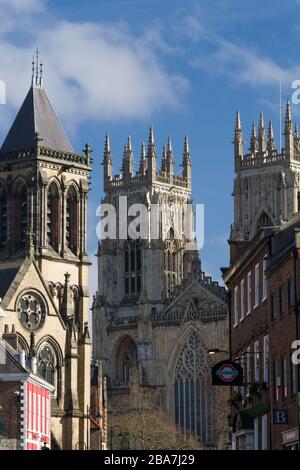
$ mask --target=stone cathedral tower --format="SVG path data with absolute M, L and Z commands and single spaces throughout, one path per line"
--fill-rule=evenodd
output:
M 138 172 L 134 172 L 132 143 L 130 138 L 125 146 L 121 174 L 113 178 L 112 165 L 112 156 L 109 137 L 106 137 L 103 163 L 105 196 L 102 203 L 111 204 L 116 210 L 118 227 L 120 214 L 124 213 L 123 199 L 126 195 L 128 208 L 137 203 L 143 204 L 149 212 L 156 204 L 160 210 L 158 237 L 150 236 L 146 239 L 121 238 L 119 231 L 116 239 L 108 238 L 99 243 L 98 260 L 99 272 L 98 289 L 93 306 L 93 352 L 95 359 L 101 359 L 110 384 L 110 394 L 118 393 L 129 388 L 131 374 L 137 373 L 141 385 L 159 390 L 162 405 L 176 424 L 200 436 L 203 443 L 215 445 L 218 439 L 215 413 L 217 396 L 211 385 L 210 369 L 206 349 L 216 347 L 227 350 L 227 310 L 225 290 L 202 272 L 197 250 L 188 250 L 187 238 L 182 225 L 175 222 L 175 209 L 191 201 L 191 161 L 188 137 L 184 141 L 181 173 L 177 175 L 174 170 L 174 159 L 171 138 L 164 147 L 159 171 L 153 129 L 150 130 L 147 149 L 142 145 Z
M 35 403 L 35 396 L 24 397 L 29 403 L 29 409 L 36 409 L 37 413 L 52 413 L 52 446 L 66 449 L 83 448 L 86 443 L 88 421 L 86 415 L 90 397 L 90 363 L 91 343 L 87 325 L 89 308 L 88 285 L 88 261 L 86 249 L 86 221 L 90 166 L 90 149 L 87 144 L 83 155 L 75 153 L 56 116 L 43 88 L 41 67 L 37 61 L 33 65 L 32 83 L 28 93 L 0 150 L 0 287 L 1 307 L 6 311 L 6 331 L 16 330 L 17 347 L 25 351 L 28 360 L 36 355 L 38 372 L 56 387 L 49 410 L 44 403 Z M 42 430 L 32 422 L 32 432 L 39 433 L 41 444 L 43 440 Z
M 293 126 L 290 105 L 288 102 L 286 106 L 284 129 L 284 146 L 281 150 L 276 148 L 272 123 L 270 121 L 266 132 L 263 115 L 261 112 L 257 134 L 254 122 L 252 127 L 249 152 L 244 154 L 243 145 L 243 136 L 239 111 L 237 111 L 234 135 L 234 141 L 235 177 L 233 194 L 234 198 L 234 220 L 229 241 L 231 248 L 231 259 L 235 259 L 249 240 L 254 237 L 260 227 L 278 226 L 300 210 L 300 140 L 297 125 Z

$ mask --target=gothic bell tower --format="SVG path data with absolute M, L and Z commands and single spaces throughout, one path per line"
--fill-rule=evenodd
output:
M 233 193 L 234 201 L 234 223 L 231 228 L 230 243 L 232 260 L 257 233 L 260 228 L 270 226 L 278 226 L 299 211 L 300 207 L 300 141 L 297 124 L 293 126 L 290 103 L 287 103 L 286 107 L 284 127 L 284 147 L 279 149 L 276 146 L 272 122 L 270 121 L 266 132 L 263 113 L 260 114 L 257 133 L 255 123 L 252 124 L 249 151 L 245 153 L 243 147 L 243 136 L 240 115 L 237 110 L 233 143 L 234 147 L 234 156 L 235 176 Z
M 91 166 L 91 152 L 88 143 L 82 155 L 75 152 L 48 99 L 43 86 L 42 67 L 38 54 L 33 63 L 31 87 L 0 149 L 0 280 L 4 281 L 0 294 L 2 305 L 8 312 L 7 322 L 15 325 L 22 348 L 28 353 L 32 337 L 36 347 L 32 348 L 37 356 L 39 372 L 56 386 L 51 412 L 56 435 L 52 438 L 60 448 L 71 449 L 79 442 L 83 442 L 87 433 L 86 412 L 90 397 L 90 353 L 91 343 L 88 331 L 89 301 L 88 285 L 87 228 L 87 204 Z

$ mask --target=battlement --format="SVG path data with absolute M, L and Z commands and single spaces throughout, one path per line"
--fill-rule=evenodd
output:
M 258 129 L 258 133 L 256 136 L 256 125 L 253 121 L 250 139 L 249 153 L 244 153 L 243 146 L 243 137 L 240 114 L 237 110 L 233 144 L 234 144 L 235 166 L 235 171 L 278 165 L 293 163 L 300 163 L 300 139 L 298 131 L 298 127 L 296 123 L 293 126 L 290 104 L 287 103 L 285 116 L 284 131 L 284 148 L 277 149 L 274 136 L 272 121 L 269 121 L 268 131 L 266 135 L 263 112 L 260 115 Z
M 155 182 L 191 190 L 191 162 L 188 136 L 184 138 L 183 154 L 181 166 L 183 168 L 179 174 L 174 174 L 174 159 L 171 139 L 168 137 L 168 143 L 164 145 L 159 170 L 157 168 L 157 155 L 153 129 L 151 126 L 149 134 L 147 153 L 144 141 L 142 144 L 138 171 L 134 171 L 134 162 L 132 142 L 130 136 L 124 147 L 122 163 L 120 174 L 113 176 L 112 169 L 112 156 L 109 135 L 107 134 L 105 140 L 103 163 L 104 169 L 104 188 L 106 192 L 117 189 L 130 186 L 150 184 Z

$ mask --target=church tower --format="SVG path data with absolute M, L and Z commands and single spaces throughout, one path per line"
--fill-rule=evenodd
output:
M 86 243 L 87 221 L 87 204 L 91 166 L 91 151 L 88 144 L 82 154 L 77 154 L 70 143 L 50 103 L 43 87 L 42 69 L 37 52 L 33 66 L 31 87 L 5 139 L 0 151 L 0 288 L 1 306 L 6 312 L 6 324 L 15 326 L 18 337 L 19 348 L 24 350 L 28 358 L 36 356 L 39 374 L 55 386 L 51 404 L 52 430 L 52 446 L 66 449 L 83 448 L 89 445 L 86 441 L 88 421 L 86 417 L 90 396 L 90 364 L 91 342 L 88 329 L 89 299 L 88 290 L 88 260 Z M 36 433 L 42 430 L 33 429 Z
M 194 241 L 183 222 L 184 207 L 191 207 L 191 159 L 188 137 L 185 136 L 181 161 L 182 170 L 177 174 L 174 166 L 175 160 L 171 137 L 163 147 L 161 161 L 159 165 L 153 127 L 150 127 L 147 147 L 142 143 L 138 172 L 134 170 L 133 146 L 130 137 L 124 149 L 121 173 L 112 177 L 113 155 L 108 135 L 105 141 L 103 164 L 104 183 L 103 216 L 113 207 L 116 214 L 116 236 L 111 232 L 99 242 L 98 259 L 98 290 L 93 302 L 93 356 L 103 362 L 110 387 L 110 396 L 129 389 L 132 376 L 137 376 L 140 385 L 159 391 L 162 405 L 176 424 L 198 435 L 204 443 L 216 443 L 214 420 L 215 395 L 211 387 L 208 360 L 205 348 L 218 347 L 226 350 L 226 332 L 227 310 L 225 290 L 202 271 Z M 180 387 L 192 387 L 198 383 L 198 394 L 192 406 L 180 398 Z M 128 232 L 120 222 L 123 216 L 128 214 Z M 135 237 L 129 232 L 132 225 L 136 226 Z M 191 361 L 189 365 L 183 361 L 183 357 L 189 357 Z M 147 228 L 146 236 L 141 235 L 144 224 Z M 189 366 L 193 372 L 193 379 L 189 378 Z
M 249 152 L 244 153 L 242 128 L 239 111 L 237 111 L 233 142 L 234 146 L 235 177 L 233 194 L 234 200 L 234 224 L 232 225 L 230 237 L 231 257 L 233 261 L 243 248 L 256 234 L 260 227 L 278 226 L 300 210 L 300 142 L 297 125 L 293 126 L 290 103 L 287 103 L 285 112 L 284 133 L 284 145 L 283 149 L 278 149 L 275 142 L 272 121 L 270 121 L 266 131 L 263 113 L 260 114 L 257 133 L 255 123 L 252 124 Z

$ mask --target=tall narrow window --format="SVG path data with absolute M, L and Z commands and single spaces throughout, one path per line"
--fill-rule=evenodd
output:
M 268 265 L 268 261 L 266 257 L 263 260 L 263 299 L 264 301 L 267 297 L 268 293 L 268 284 L 266 272 Z
M 13 250 L 17 251 L 25 248 L 27 235 L 27 223 L 28 225 L 27 216 L 27 192 L 25 184 L 23 184 L 14 189 L 12 200 L 12 225 L 13 229 L 12 236 L 12 242 Z
M 286 398 L 288 394 L 287 379 L 287 360 L 284 356 L 281 360 L 282 374 L 282 398 L 284 399 Z
M 49 188 L 48 192 L 47 209 L 47 228 L 48 244 L 58 253 L 60 238 L 60 202 L 58 190 L 56 183 L 52 183 Z
M 79 230 L 78 211 L 78 205 L 77 196 L 75 188 L 71 186 L 67 193 L 66 208 L 66 242 L 69 249 L 76 255 L 77 255 L 78 244 L 79 238 L 78 234 Z
M 259 340 L 258 340 L 254 342 L 254 367 L 255 381 L 258 382 L 260 381 L 260 352 L 259 350 L 260 344 Z
M 292 280 L 293 279 L 289 278 L 287 283 L 288 293 L 288 308 L 289 308 L 293 305 L 294 301 L 293 296 L 293 289 Z
M 264 368 L 263 372 L 264 378 L 264 382 L 268 383 L 269 381 L 269 337 L 267 334 L 263 339 L 263 364 Z
M 250 314 L 252 307 L 252 288 L 251 290 L 252 284 L 252 280 L 251 271 L 249 271 L 247 277 L 247 314 Z
M 166 292 L 168 297 L 172 293 L 178 281 L 178 266 L 179 262 L 178 258 L 179 256 L 178 243 L 175 239 L 175 235 L 172 227 L 169 232 L 169 236 L 166 238 L 165 245 L 165 258 L 164 263 Z
M 281 385 L 281 380 L 279 368 L 278 360 L 275 360 L 273 363 L 273 388 L 274 400 L 277 401 L 279 400 L 279 392 Z
M 215 444 L 216 435 L 214 397 L 214 390 L 211 384 L 207 359 L 207 355 L 199 337 L 194 331 L 184 343 L 178 356 L 175 368 L 175 381 L 174 385 L 175 395 L 175 422 L 178 427 L 182 428 L 187 435 L 193 434 L 199 436 L 202 443 L 211 444 Z
M 243 278 L 240 285 L 240 287 L 241 293 L 240 291 L 241 309 L 240 320 L 243 320 L 245 315 L 245 282 Z
M 279 313 L 281 317 L 284 313 L 285 309 L 285 301 L 284 290 L 284 286 L 280 286 L 279 291 Z
M 247 359 L 247 370 L 246 379 L 247 395 L 251 394 L 250 393 L 250 385 L 252 381 L 252 361 L 251 350 L 250 345 L 247 349 L 246 355 Z
M 258 263 L 255 267 L 255 303 L 254 307 L 257 307 L 259 303 L 259 281 L 260 283 L 259 276 L 259 265 Z
M 7 241 L 7 219 L 8 203 L 8 199 L 6 190 L 0 188 L 0 250 L 4 249 L 6 245 Z
M 239 318 L 239 310 L 238 293 L 238 287 L 237 285 L 234 289 L 234 323 L 233 325 L 234 327 L 237 326 Z
M 294 364 L 293 363 L 291 359 L 290 360 L 290 377 L 291 389 L 291 393 L 294 394 L 297 392 L 297 366 Z
M 127 242 L 125 246 L 124 261 L 124 266 L 125 276 L 124 280 L 125 296 L 134 296 L 140 293 L 142 289 L 142 248 L 140 240 L 132 240 Z
M 271 314 L 271 318 L 273 321 L 276 317 L 276 304 L 275 297 L 274 293 L 271 294 L 270 303 Z

